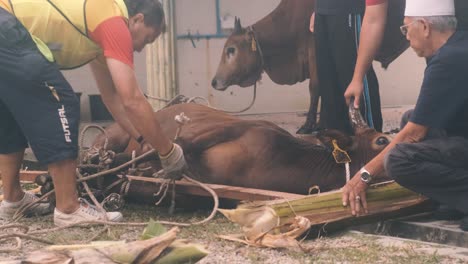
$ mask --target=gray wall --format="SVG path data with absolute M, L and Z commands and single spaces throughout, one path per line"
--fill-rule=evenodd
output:
M 189 39 L 177 39 L 177 55 L 176 66 L 180 93 L 189 96 L 205 96 L 214 106 L 228 110 L 238 110 L 247 106 L 252 98 L 253 88 L 246 88 L 232 87 L 224 92 L 215 91 L 210 85 L 212 77 L 215 73 L 226 38 L 195 39 L 195 49 Z M 410 49 L 384 72 L 377 63 L 375 66 L 379 80 L 383 106 L 411 105 L 415 103 L 419 89 L 425 64 L 424 60 L 417 58 Z M 274 84 L 264 73 L 262 81 L 258 85 L 257 101 L 248 113 L 262 113 L 303 111 L 307 109 L 309 104 L 308 86 L 307 81 L 293 86 L 282 86 Z M 178 35 L 193 34 L 216 34 L 216 9 L 215 0 L 175 0 L 176 28 Z M 232 28 L 234 16 L 241 17 L 243 26 L 249 26 L 266 15 L 276 7 L 280 0 L 220 0 L 220 13 L 223 26 Z M 65 72 L 65 76 L 69 79 L 76 91 L 83 92 L 82 101 L 82 117 L 85 122 L 90 119 L 88 105 L 87 94 L 94 94 L 98 93 L 96 86 L 87 66 L 78 70 Z M 146 91 L 146 69 L 145 52 L 135 55 L 135 62 L 138 79 L 141 88 Z

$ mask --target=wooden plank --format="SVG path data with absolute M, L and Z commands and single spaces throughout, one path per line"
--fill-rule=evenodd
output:
M 207 186 L 214 190 L 220 198 L 224 198 L 238 200 L 246 200 L 251 201 L 262 200 L 285 199 L 296 199 L 304 197 L 305 195 L 257 189 L 240 187 L 214 184 L 207 184 Z M 197 185 L 186 181 L 176 181 L 176 189 L 177 193 L 194 195 L 199 196 L 210 196 L 210 194 Z M 35 177 L 42 174 L 47 173 L 47 171 L 20 171 L 20 179 L 23 181 L 34 181 Z M 145 182 L 150 182 L 158 185 L 163 182 L 163 180 L 154 178 L 126 175 L 131 180 L 135 180 Z
M 45 171 L 20 171 L 20 180 L 23 181 L 27 181 L 34 182 L 35 178 L 39 175 L 43 174 L 47 174 L 49 172 Z
M 215 191 L 219 198 L 224 198 L 238 200 L 243 200 L 252 201 L 263 200 L 286 199 L 296 199 L 305 197 L 305 195 L 265 190 L 232 186 L 213 184 L 205 184 L 209 187 Z M 176 192 L 182 194 L 187 194 L 199 196 L 211 196 L 209 193 L 196 184 L 185 181 L 176 181 Z M 145 182 L 149 182 L 157 184 L 161 184 L 163 180 L 155 178 L 152 178 L 126 175 L 129 180 L 135 180 Z

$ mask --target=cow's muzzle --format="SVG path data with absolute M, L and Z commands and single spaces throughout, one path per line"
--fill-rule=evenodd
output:
M 218 78 L 213 78 L 212 82 L 211 83 L 212 87 L 217 90 L 221 91 L 225 91 L 229 86 L 226 82 L 216 79 Z

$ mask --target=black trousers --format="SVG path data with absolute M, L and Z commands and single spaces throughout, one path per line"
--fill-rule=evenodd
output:
M 458 29 L 461 30 L 468 30 L 468 1 L 464 0 L 456 0 L 455 3 L 456 16 L 458 21 Z
M 316 63 L 319 85 L 319 94 L 321 97 L 321 105 L 319 126 L 323 128 L 330 128 L 352 133 L 351 125 L 348 116 L 348 108 L 345 102 L 344 94 L 353 77 L 357 56 L 359 36 L 359 26 L 362 20 L 361 16 L 357 14 L 341 15 L 327 15 L 315 14 Z M 361 111 L 368 122 L 371 112 L 373 125 L 378 131 L 382 131 L 382 118 L 379 91 L 379 87 L 376 75 L 372 67 L 367 74 L 365 82 L 367 82 L 370 95 L 370 102 L 365 103 L 364 96 L 361 100 Z
M 417 143 L 405 143 L 397 144 L 387 155 L 385 161 L 385 168 L 388 175 L 401 185 L 413 191 L 421 194 L 453 209 L 456 209 L 468 215 L 468 139 L 461 137 L 451 137 L 444 135 L 444 131 L 431 130 L 425 140 Z
M 76 159 L 78 155 L 78 130 L 80 117 L 78 100 L 70 85 L 61 73 L 57 65 L 46 60 L 37 48 L 26 28 L 13 16 L 4 9 L 0 8 L 0 139 L 0 154 L 11 154 L 22 150 L 29 145 L 39 161 L 44 164 L 48 164 L 69 159 Z

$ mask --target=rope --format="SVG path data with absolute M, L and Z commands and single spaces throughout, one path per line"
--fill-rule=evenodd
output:
M 346 181 L 347 183 L 350 179 L 350 165 L 349 167 L 350 163 L 348 162 L 346 163 L 345 164 L 346 177 Z
M 254 87 L 252 99 L 249 105 L 246 107 L 240 110 L 234 111 L 225 110 L 217 108 L 211 105 L 208 100 L 204 97 L 201 96 L 197 96 L 191 97 L 186 100 L 186 103 L 195 103 L 196 100 L 203 100 L 207 106 L 211 108 L 225 113 L 234 114 L 239 114 L 247 111 L 251 109 L 251 108 L 254 104 L 256 100 L 257 94 L 257 82 L 252 86 Z M 157 100 L 159 100 L 159 98 L 155 98 L 148 96 L 147 97 L 147 98 Z M 181 95 L 177 95 L 174 99 L 170 100 L 173 101 Z
M 160 205 L 163 200 L 166 196 L 170 185 L 170 182 L 166 182 L 162 183 L 158 192 L 158 193 L 155 194 L 155 196 L 159 196 L 161 192 L 162 190 L 163 192 L 163 193 L 161 197 L 159 199 L 155 204 L 156 205 Z
M 256 100 L 257 90 L 257 80 L 254 85 L 253 97 L 251 103 L 245 108 L 241 110 L 237 111 L 230 111 L 218 109 L 216 110 L 224 111 L 222 112 L 233 114 L 237 114 L 245 112 L 251 108 L 254 104 Z
M 192 223 L 187 225 L 199 225 L 207 222 L 211 220 L 215 215 L 219 207 L 219 199 L 216 193 L 210 188 L 205 184 L 195 180 L 185 174 L 184 173 L 183 178 L 188 181 L 198 185 L 212 195 L 214 203 L 213 209 L 211 213 L 208 217 L 201 221 Z M 85 181 L 106 175 L 120 170 L 156 152 L 153 149 L 136 158 L 129 161 L 115 168 L 88 176 L 77 179 L 77 182 L 81 182 Z M 130 184 L 129 180 L 125 188 L 125 194 L 127 194 L 129 190 Z M 184 223 L 169 222 L 165 222 L 166 224 L 171 225 L 179 225 Z
M 170 222 L 164 221 L 160 221 L 161 224 L 173 225 L 178 226 L 183 226 L 200 225 L 205 223 L 213 219 L 219 207 L 219 199 L 217 194 L 209 187 L 205 184 L 196 180 L 195 180 L 188 176 L 189 172 L 183 173 L 183 179 L 188 181 L 197 185 L 211 194 L 214 202 L 214 205 L 211 213 L 208 217 L 201 221 L 196 222 L 187 224 L 187 223 Z M 129 161 L 115 168 L 88 176 L 84 176 L 76 180 L 78 184 L 79 183 L 107 175 L 114 172 L 118 171 L 156 152 L 153 149 L 136 158 Z M 23 212 L 29 208 L 42 201 L 55 192 L 56 191 L 52 190 L 47 193 L 34 202 L 24 206 L 17 211 L 13 217 L 13 221 L 17 221 L 23 216 Z M 128 183 L 125 187 L 126 192 L 128 192 L 130 186 Z M 5 237 L 0 236 L 0 239 L 5 238 Z M 104 220 L 99 223 L 105 222 Z
M 109 139 L 107 132 L 103 127 L 98 125 L 91 124 L 84 127 L 80 134 L 80 139 L 79 144 L 80 150 L 83 146 L 84 138 L 84 136 L 88 129 L 95 128 L 101 131 L 105 136 L 105 140 L 104 144 L 103 149 L 106 150 L 108 145 L 108 137 Z
M 12 233 L 4 235 L 0 235 L 0 241 L 10 238 L 15 238 L 17 242 L 17 247 L 10 249 L 6 249 L 6 253 L 17 250 L 21 247 L 21 238 L 32 240 L 47 244 L 54 244 L 50 241 L 46 240 L 37 237 L 37 235 L 65 229 L 71 227 L 87 223 L 117 226 L 143 226 L 149 223 L 119 223 L 104 221 L 89 221 L 72 224 L 62 227 L 32 232 L 27 234 L 28 230 L 23 233 Z M 88 185 L 86 181 L 116 172 L 128 166 L 135 167 L 136 162 L 147 157 L 155 153 L 155 150 L 153 149 L 138 157 L 133 153 L 131 160 L 115 168 L 93 174 L 85 177 L 80 172 L 78 167 L 76 171 L 77 175 L 77 183 L 82 183 L 87 193 L 95 205 L 101 212 L 105 212 L 103 205 L 110 196 L 105 198 L 102 204 L 98 202 Z M 179 226 L 184 226 L 201 225 L 213 219 L 219 207 L 219 199 L 216 193 L 206 185 L 189 177 L 185 174 L 183 174 L 183 179 L 198 185 L 212 195 L 214 203 L 212 211 L 208 217 L 200 221 L 191 223 L 183 223 L 163 221 L 159 221 L 159 223 L 163 224 Z M 22 218 L 25 211 L 48 197 L 55 192 L 55 190 L 51 190 L 35 201 L 29 204 L 23 206 L 17 210 L 12 218 L 12 223 Z M 108 134 L 102 127 L 95 125 L 87 125 L 80 134 L 81 138 L 79 142 L 81 148 L 82 147 L 85 133 L 91 128 L 96 128 L 103 132 L 106 138 L 103 148 L 106 149 L 108 144 Z M 121 191 L 124 195 L 127 195 L 130 187 L 131 181 L 126 178 L 122 178 L 112 184 L 105 190 L 108 190 L 122 182 Z M 175 205 L 175 181 L 173 181 L 172 196 L 172 200 L 170 210 L 174 211 Z M 11 227 L 13 225 L 2 225 L 0 229 Z M 169 187 L 167 186 L 163 196 L 164 197 Z M 174 100 L 180 96 L 178 96 L 172 100 Z M 106 227 L 103 231 L 108 229 Z
M 169 101 L 171 100 L 159 97 L 149 95 L 145 93 L 144 95 L 146 98 L 155 100 L 160 101 L 167 103 L 171 102 Z
M 258 40 L 257 34 L 256 33 L 252 25 L 248 27 L 249 32 L 251 32 L 253 36 L 253 41 L 255 41 L 255 45 L 261 60 L 261 68 L 263 68 L 265 64 L 264 59 L 264 54 L 260 44 Z
M 83 185 L 88 195 L 93 202 L 94 204 L 98 209 L 101 213 L 105 213 L 106 212 L 105 210 L 100 203 L 99 203 L 89 187 L 86 181 L 81 183 Z M 78 179 L 82 179 L 83 177 L 80 172 L 79 169 L 76 169 L 76 174 L 78 178 Z M 106 220 L 108 220 L 107 218 L 107 214 L 106 216 Z

